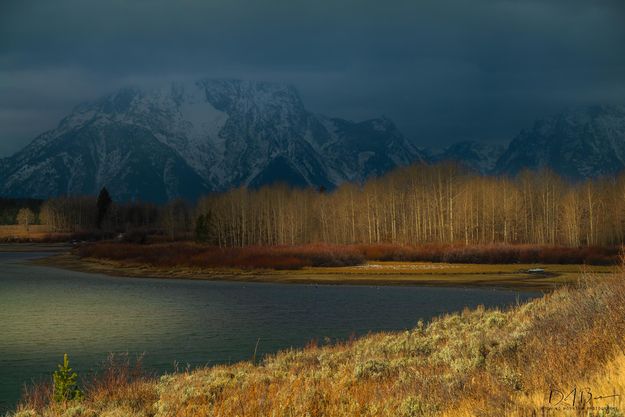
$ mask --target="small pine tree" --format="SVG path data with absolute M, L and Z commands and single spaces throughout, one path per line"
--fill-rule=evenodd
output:
M 206 216 L 202 214 L 202 215 L 198 216 L 196 223 L 195 232 L 195 237 L 198 242 L 206 242 L 208 239 L 208 235 L 207 220 Z
M 195 232 L 195 237 L 198 242 L 208 243 L 213 245 L 217 243 L 216 238 L 215 225 L 214 218 L 212 210 L 208 210 L 208 212 L 197 217 Z
M 78 375 L 72 369 L 69 364 L 68 354 L 64 354 L 63 364 L 58 364 L 58 370 L 53 373 L 54 389 L 54 401 L 60 403 L 68 401 L 81 400 L 83 395 L 79 388 L 77 383 Z
M 100 192 L 97 199 L 97 214 L 96 225 L 98 229 L 101 229 L 102 224 L 109 209 L 113 201 L 106 187 L 103 187 Z

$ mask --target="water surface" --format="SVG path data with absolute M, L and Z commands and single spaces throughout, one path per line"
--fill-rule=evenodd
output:
M 477 305 L 502 306 L 524 301 L 541 293 L 477 288 L 463 288 L 293 285 L 283 284 L 198 281 L 111 277 L 30 265 L 26 261 L 41 254 L 0 253 L 0 409 L 14 406 L 23 384 L 34 379 L 48 378 L 65 351 L 69 354 L 75 369 L 83 373 L 95 368 L 112 352 L 145 353 L 144 365 L 153 372 L 170 372 L 175 364 L 195 366 L 251 359 L 257 342 L 259 356 L 289 347 L 300 347 L 312 340 L 342 339 L 371 332 L 412 328 L 419 320 Z

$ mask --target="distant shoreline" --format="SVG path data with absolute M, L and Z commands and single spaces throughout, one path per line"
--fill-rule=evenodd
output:
M 550 290 L 563 285 L 575 284 L 584 272 L 596 274 L 608 274 L 614 272 L 614 267 L 605 267 L 578 265 L 533 265 L 511 264 L 490 265 L 478 264 L 455 264 L 404 262 L 372 262 L 359 266 L 335 267 L 310 267 L 297 270 L 249 269 L 224 268 L 159 267 L 143 264 L 88 258 L 82 258 L 67 251 L 55 255 L 31 261 L 33 264 L 81 272 L 102 274 L 120 277 L 203 280 L 292 284 L 335 285 L 394 285 L 453 286 L 504 288 L 530 290 Z M 533 274 L 526 271 L 533 267 L 545 267 L 545 274 Z
M 64 243 L 40 243 L 34 242 L 32 243 L 0 243 L 0 253 L 6 252 L 10 253 L 23 252 L 66 252 L 71 249 L 71 245 Z

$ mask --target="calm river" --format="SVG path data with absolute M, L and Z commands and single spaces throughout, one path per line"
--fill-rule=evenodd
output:
M 22 386 L 29 381 L 49 377 L 65 351 L 69 354 L 75 370 L 83 373 L 95 368 L 112 352 L 145 353 L 144 366 L 154 372 L 171 372 L 176 361 L 181 367 L 220 363 L 251 359 L 258 339 L 258 356 L 290 347 L 301 347 L 311 340 L 338 339 L 384 330 L 401 330 L 413 327 L 419 319 L 427 320 L 437 315 L 479 305 L 505 306 L 541 295 L 535 292 L 465 288 L 289 285 L 275 284 L 120 278 L 27 265 L 28 259 L 43 255 L 31 254 L 0 253 L 0 411 L 14 406 Z

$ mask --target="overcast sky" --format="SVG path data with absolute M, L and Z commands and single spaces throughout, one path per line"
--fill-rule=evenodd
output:
M 407 137 L 418 145 L 439 147 L 460 140 L 507 141 L 535 118 L 572 106 L 600 103 L 625 103 L 625 0 L 256 0 L 99 0 L 0 0 L 0 157 L 14 152 L 42 132 L 51 128 L 79 102 L 92 99 L 126 85 L 148 84 L 163 80 L 223 77 L 288 82 L 297 87 L 307 108 L 316 112 L 358 120 L 384 115 L 394 120 Z

